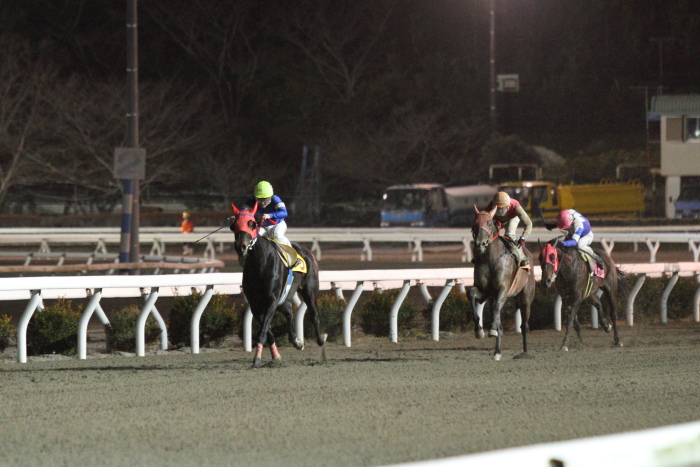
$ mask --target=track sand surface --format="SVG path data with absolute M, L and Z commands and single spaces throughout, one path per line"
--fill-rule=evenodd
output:
M 622 348 L 612 347 L 612 335 L 584 327 L 582 344 L 573 336 L 569 352 L 558 351 L 564 333 L 548 330 L 532 332 L 530 338 L 531 359 L 513 359 L 521 350 L 521 336 L 512 332 L 505 333 L 503 361 L 492 360 L 493 339 L 478 340 L 471 334 L 446 336 L 438 341 L 402 337 L 396 345 L 383 338 L 362 337 L 354 340 L 351 348 L 329 343 L 323 351 L 312 343 L 300 352 L 287 345 L 281 348 L 283 362 L 250 371 L 252 355 L 236 347 L 193 355 L 178 350 L 142 357 L 91 354 L 87 360 L 31 357 L 28 364 L 15 363 L 9 348 L 0 364 L 0 414 L 6 427 L 0 439 L 0 465 L 23 466 L 60 465 L 158 466 L 309 465 L 372 466 L 460 455 L 510 447 L 663 426 L 700 419 L 700 394 L 697 389 L 700 364 L 700 324 L 689 322 L 629 327 L 620 321 Z

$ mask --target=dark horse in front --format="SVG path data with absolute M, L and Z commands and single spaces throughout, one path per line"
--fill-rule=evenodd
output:
M 554 283 L 563 303 L 569 310 L 566 325 L 566 332 L 560 349 L 567 352 L 572 326 L 581 340 L 580 325 L 576 316 L 582 302 L 586 299 L 590 299 L 597 312 L 600 321 L 605 332 L 614 331 L 614 346 L 622 346 L 618 333 L 616 322 L 617 316 L 616 306 L 618 291 L 626 292 L 625 274 L 617 267 L 610 256 L 604 251 L 598 249 L 594 250 L 603 260 L 604 268 L 601 272 L 592 260 L 583 258 L 580 251 L 575 247 L 563 247 L 557 238 L 548 242 L 541 247 L 539 258 L 542 271 L 541 281 L 547 287 L 551 287 Z M 605 308 L 609 309 L 610 323 L 606 320 L 603 304 L 596 293 L 601 290 Z
M 319 287 L 318 265 L 312 254 L 306 249 L 297 244 L 293 244 L 294 250 L 286 252 L 290 259 L 286 265 L 284 260 L 285 250 L 273 241 L 258 235 L 261 220 L 255 217 L 258 206 L 257 202 L 251 210 L 239 210 L 232 204 L 234 214 L 230 228 L 235 235 L 234 247 L 243 266 L 242 289 L 253 315 L 259 325 L 257 340 L 257 348 L 252 367 L 259 368 L 262 363 L 263 346 L 269 345 L 273 360 L 281 360 L 274 336 L 270 329 L 271 323 L 276 311 L 280 311 L 286 318 L 289 329 L 289 341 L 299 350 L 303 349 L 305 343 L 297 337 L 294 327 L 292 301 L 294 295 L 298 292 L 310 313 L 318 345 L 323 347 L 326 335 L 322 333 L 317 302 Z M 306 263 L 305 267 L 301 262 L 294 264 L 300 257 Z
M 531 304 L 534 299 L 536 287 L 535 277 L 532 268 L 526 269 L 520 268 L 506 243 L 511 240 L 499 236 L 500 224 L 493 219 L 495 208 L 491 212 L 479 211 L 474 205 L 475 221 L 472 227 L 472 234 L 474 241 L 474 284 L 468 294 L 472 308 L 475 326 L 475 334 L 477 338 L 483 338 L 484 334 L 477 311 L 477 303 L 481 304 L 489 300 L 494 320 L 488 336 L 496 337 L 494 360 L 500 360 L 503 331 L 500 313 L 507 299 L 514 296 L 522 315 L 521 329 L 523 341 L 523 352 L 515 358 L 529 357 L 527 345 L 528 325 Z M 532 265 L 532 255 L 523 245 L 522 249 Z

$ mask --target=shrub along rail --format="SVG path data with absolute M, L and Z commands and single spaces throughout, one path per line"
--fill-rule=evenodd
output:
M 191 353 L 199 354 L 199 324 L 201 316 L 214 293 L 241 295 L 242 273 L 207 273 L 202 274 L 183 274 L 124 276 L 72 276 L 0 278 L 0 300 L 28 300 L 17 329 L 18 362 L 27 363 L 27 327 L 35 311 L 44 309 L 43 299 L 89 299 L 80 319 L 78 334 L 78 358 L 86 359 L 87 327 L 92 315 L 96 314 L 104 326 L 110 324 L 100 304 L 102 298 L 128 297 L 141 298 L 145 301 L 138 318 L 136 328 L 136 356 L 145 356 L 145 327 L 148 316 L 153 314 L 161 330 L 160 349 L 168 349 L 167 328 L 156 307 L 158 297 L 187 295 L 195 289 L 202 294 L 191 319 Z M 411 286 L 418 287 L 424 300 L 432 307 L 431 324 L 433 340 L 439 340 L 439 317 L 442 304 L 453 287 L 458 286 L 462 291 L 473 282 L 473 268 L 445 268 L 437 269 L 362 270 L 354 271 L 320 271 L 321 290 L 330 290 L 342 298 L 344 288 L 353 290 L 343 313 L 343 329 L 344 345 L 351 346 L 351 315 L 365 285 L 370 284 L 373 289 L 400 289 L 389 315 L 391 342 L 398 342 L 398 312 Z M 665 323 L 666 303 L 679 275 L 698 277 L 700 262 L 657 264 L 627 264 L 620 267 L 627 272 L 641 275 L 628 299 L 627 314 L 628 325 L 632 325 L 633 301 L 646 276 L 671 275 L 661 300 L 661 322 Z M 245 351 L 252 351 L 252 314 L 248 308 L 243 319 L 243 338 Z M 295 324 L 298 336 L 303 339 L 303 321 L 306 307 L 295 299 L 298 307 Z M 694 295 L 694 320 L 700 322 L 700 287 Z M 435 300 L 429 295 L 428 287 L 443 287 Z M 516 313 L 516 329 L 520 329 L 519 313 Z M 560 311 L 555 304 L 555 324 Z M 536 266 L 536 277 L 540 277 L 540 267 Z

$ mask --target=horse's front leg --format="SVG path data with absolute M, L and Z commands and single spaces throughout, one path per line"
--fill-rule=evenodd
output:
M 483 294 L 478 287 L 474 286 L 469 289 L 468 294 L 473 314 L 474 326 L 475 335 L 478 340 L 484 338 L 484 334 L 483 329 L 481 325 L 479 315 L 477 311 L 477 304 L 483 304 L 486 299 Z
M 561 346 L 560 350 L 564 351 L 568 351 L 568 346 L 570 337 L 570 333 L 576 319 L 577 333 L 580 339 L 580 326 L 576 318 L 577 313 L 581 303 L 581 299 L 579 298 L 574 301 L 571 305 L 566 327 L 565 335 Z
M 488 336 L 496 338 L 496 342 L 494 354 L 494 358 L 497 362 L 501 360 L 501 346 L 503 334 L 503 330 L 501 320 L 501 311 L 506 299 L 504 291 L 500 291 L 496 300 L 494 300 L 493 313 L 493 322 Z
M 268 330 L 267 339 L 268 337 L 268 342 L 271 354 L 273 360 L 277 361 L 281 360 L 281 356 L 278 349 L 274 335 L 271 330 Z
M 258 342 L 256 352 L 253 363 L 252 368 L 260 368 L 262 364 L 262 357 L 263 349 L 269 338 L 272 336 L 271 345 L 275 345 L 275 350 L 276 348 L 274 337 L 270 331 L 270 327 L 275 311 L 274 303 L 267 307 L 262 318 L 258 320 L 260 323 L 260 328 L 258 334 Z

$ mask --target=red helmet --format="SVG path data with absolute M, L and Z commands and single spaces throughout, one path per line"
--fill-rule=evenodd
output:
M 557 220 L 557 228 L 561 229 L 565 229 L 569 228 L 573 221 L 572 217 L 572 213 L 568 210 L 564 210 L 559 213 Z

